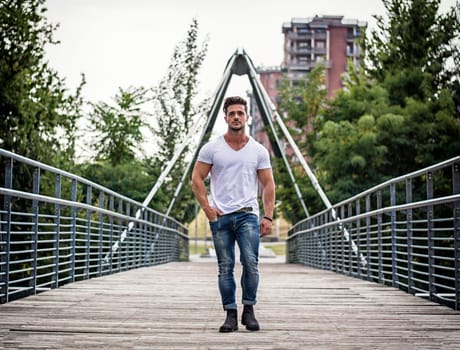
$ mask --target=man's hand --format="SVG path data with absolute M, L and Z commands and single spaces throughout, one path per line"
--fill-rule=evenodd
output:
M 203 208 L 203 209 L 207 217 L 208 221 L 216 221 L 218 217 L 222 216 L 224 214 L 219 210 L 210 206 Z
M 262 237 L 271 233 L 272 225 L 272 221 L 271 221 L 266 218 L 262 218 L 261 222 L 260 223 L 260 236 Z

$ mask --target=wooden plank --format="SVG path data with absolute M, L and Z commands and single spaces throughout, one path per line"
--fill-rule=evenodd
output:
M 304 349 L 376 349 L 458 349 L 460 342 L 460 313 L 453 310 L 389 287 L 303 266 L 278 263 L 260 263 L 261 277 L 256 315 L 261 325 L 261 332 L 248 332 L 242 325 L 236 333 L 222 334 L 217 330 L 225 318 L 217 288 L 217 267 L 215 261 L 203 259 L 199 262 L 173 263 L 125 272 L 70 284 L 58 289 L 5 304 L 0 306 L 0 349 Z M 242 270 L 237 267 L 236 276 L 238 280 Z M 238 287 L 238 301 L 242 297 Z

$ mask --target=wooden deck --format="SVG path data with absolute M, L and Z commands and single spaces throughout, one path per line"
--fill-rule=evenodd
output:
M 460 313 L 391 288 L 304 266 L 262 262 L 260 266 L 261 280 L 256 314 L 261 326 L 261 332 L 248 332 L 242 325 L 238 332 L 226 334 L 217 333 L 224 318 L 216 283 L 216 261 L 201 259 L 206 262 L 175 263 L 140 269 L 75 283 L 44 293 L 0 306 L 0 349 L 272 349 L 460 349 Z

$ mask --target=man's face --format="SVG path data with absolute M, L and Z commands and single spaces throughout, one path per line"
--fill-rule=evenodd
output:
M 244 128 L 247 121 L 247 115 L 245 111 L 245 105 L 235 104 L 233 105 L 228 106 L 227 111 L 227 115 L 226 113 L 225 119 L 230 129 L 234 131 L 238 131 Z

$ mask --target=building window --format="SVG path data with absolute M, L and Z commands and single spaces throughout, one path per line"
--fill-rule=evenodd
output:
M 306 49 L 310 48 L 310 43 L 306 41 L 299 41 L 298 44 L 299 49 Z
M 298 27 L 297 29 L 297 33 L 300 35 L 306 35 L 310 34 L 310 30 L 306 27 Z
M 321 62 L 325 61 L 325 56 L 321 55 L 316 55 L 315 58 L 316 62 Z
M 353 43 L 347 43 L 347 55 L 353 55 L 354 51 L 354 47 Z
M 318 48 L 325 48 L 325 41 L 316 41 L 315 43 L 315 47 Z
M 308 57 L 306 56 L 299 56 L 298 58 L 298 62 L 302 64 L 304 64 L 308 62 Z

